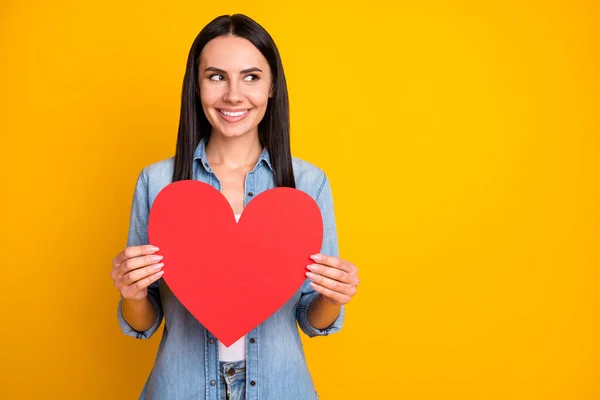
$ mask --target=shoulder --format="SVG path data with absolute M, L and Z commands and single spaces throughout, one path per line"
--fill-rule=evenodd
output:
M 154 199 L 159 192 L 166 186 L 172 182 L 173 171 L 174 167 L 174 156 L 166 159 L 160 160 L 145 166 L 139 174 L 138 179 L 138 188 L 141 181 L 144 186 L 144 188 L 147 192 L 149 205 L 152 205 Z
M 292 161 L 294 176 L 296 184 L 296 188 L 307 193 L 317 200 L 324 189 L 329 189 L 329 182 L 326 173 L 319 167 L 306 161 L 296 157 L 292 157 Z
M 148 184 L 163 180 L 167 178 L 171 181 L 173 172 L 174 164 L 174 156 L 166 159 L 160 160 L 145 166 L 141 172 L 141 174 Z

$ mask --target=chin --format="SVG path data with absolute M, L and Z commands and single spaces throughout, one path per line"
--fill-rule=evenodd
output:
M 218 134 L 219 134 L 225 137 L 230 138 L 240 137 L 245 135 L 249 133 L 252 129 L 230 128 L 228 129 L 217 129 Z

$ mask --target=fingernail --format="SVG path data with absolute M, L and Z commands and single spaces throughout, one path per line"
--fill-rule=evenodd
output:
M 322 256 L 319 254 L 314 254 L 316 255 L 311 255 L 310 258 L 316 261 L 320 261 L 322 260 Z
M 319 267 L 313 264 L 311 264 L 307 266 L 307 270 L 308 268 L 309 270 L 315 272 L 313 271 L 317 271 L 318 268 Z
M 310 272 L 306 272 L 306 276 L 310 278 L 311 279 L 315 279 L 316 277 L 316 275 Z
M 155 261 L 159 261 L 163 259 L 163 256 L 159 255 L 154 255 L 153 257 L 152 255 L 152 260 Z
M 150 246 L 150 251 L 155 252 L 159 250 L 159 248 L 155 246 Z
M 157 271 L 158 270 L 164 266 L 164 263 L 158 263 L 160 264 L 156 264 L 153 268 L 153 270 Z

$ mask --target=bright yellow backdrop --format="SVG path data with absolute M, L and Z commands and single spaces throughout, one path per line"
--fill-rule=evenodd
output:
M 130 204 L 136 176 L 144 166 L 174 154 L 181 86 L 188 49 L 200 28 L 220 13 L 245 12 L 269 29 L 282 53 L 291 97 L 293 154 L 321 166 L 330 176 L 335 197 L 342 256 L 358 264 L 362 281 L 358 296 L 350 303 L 344 332 L 327 338 L 304 340 L 309 364 L 322 399 L 600 399 L 599 199 L 600 11 L 597 1 L 403 1 L 371 1 L 351 7 L 347 2 L 303 1 L 289 5 L 276 1 L 182 2 L 109 0 L 104 2 L 12 0 L 0 3 L 1 246 L 2 252 L 0 392 L 1 399 L 136 399 L 152 364 L 160 335 L 140 342 L 120 334 L 116 319 L 117 293 L 109 276 L 111 258 L 125 246 Z

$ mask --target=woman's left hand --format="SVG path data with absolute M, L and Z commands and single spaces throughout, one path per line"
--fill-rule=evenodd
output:
M 310 271 L 305 274 L 311 280 L 310 285 L 327 299 L 335 304 L 340 305 L 348 303 L 355 294 L 360 281 L 357 275 L 357 267 L 350 262 L 341 259 L 336 257 L 317 254 L 310 257 L 316 262 L 306 267 Z

